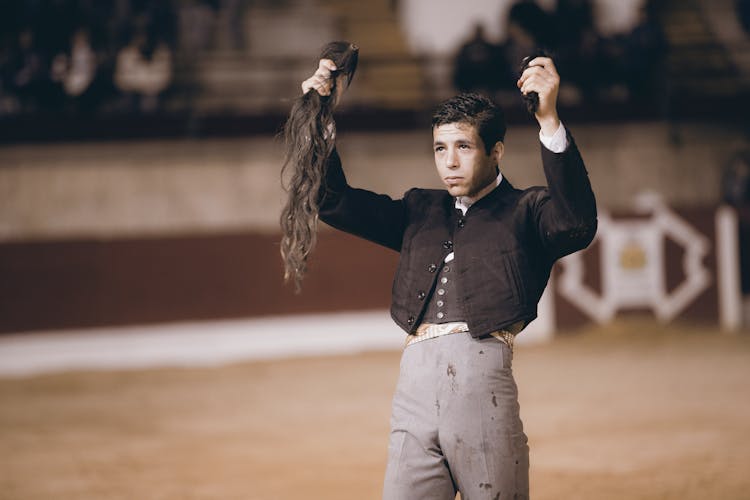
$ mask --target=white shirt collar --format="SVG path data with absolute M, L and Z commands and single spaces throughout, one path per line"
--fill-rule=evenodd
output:
M 472 205 L 495 189 L 501 183 L 503 178 L 502 173 L 499 171 L 494 183 L 491 183 L 486 186 L 474 197 L 462 196 L 456 197 L 455 202 L 455 208 L 461 210 L 464 215 L 465 215 L 467 211 Z

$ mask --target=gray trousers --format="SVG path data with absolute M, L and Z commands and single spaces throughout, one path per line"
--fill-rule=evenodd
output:
M 390 437 L 383 500 L 453 500 L 458 490 L 463 500 L 528 500 L 528 446 L 520 418 L 517 390 L 511 369 L 512 353 L 507 345 L 495 338 L 475 339 L 468 333 L 455 333 L 416 343 L 407 347 L 402 354 L 399 379 L 393 401 Z

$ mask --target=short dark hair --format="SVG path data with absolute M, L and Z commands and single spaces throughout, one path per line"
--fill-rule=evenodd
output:
M 505 117 L 501 107 L 485 96 L 475 93 L 462 93 L 442 102 L 437 108 L 432 118 L 432 128 L 453 123 L 465 123 L 475 127 L 484 144 L 486 154 L 490 153 L 496 142 L 503 142 L 506 130 Z

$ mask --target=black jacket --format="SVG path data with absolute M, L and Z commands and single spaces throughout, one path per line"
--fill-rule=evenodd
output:
M 441 263 L 452 250 L 455 257 L 452 267 L 458 274 L 458 295 L 471 335 L 480 337 L 523 320 L 527 324 L 536 317 L 538 302 L 547 283 L 553 263 L 561 257 L 586 247 L 594 237 L 597 225 L 595 200 L 584 164 L 572 137 L 568 135 L 569 147 L 564 153 L 553 153 L 541 145 L 544 170 L 549 188 L 535 187 L 524 190 L 516 189 L 504 178 L 498 187 L 470 207 L 464 217 L 454 206 L 455 201 L 446 190 L 411 189 L 399 200 L 348 186 L 338 154 L 334 151 L 328 165 L 325 188 L 321 190 L 320 219 L 333 227 L 401 252 L 393 285 L 391 315 L 395 322 L 408 333 L 414 333 L 425 310 L 426 300 L 434 288 Z

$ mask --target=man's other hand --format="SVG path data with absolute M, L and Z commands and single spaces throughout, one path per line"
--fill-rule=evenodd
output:
M 529 66 L 525 69 L 517 83 L 518 87 L 525 96 L 530 92 L 537 92 L 539 99 L 539 105 L 535 116 L 545 136 L 552 136 L 560 125 L 556 107 L 560 78 L 552 59 L 545 57 L 537 57 L 529 62 Z

